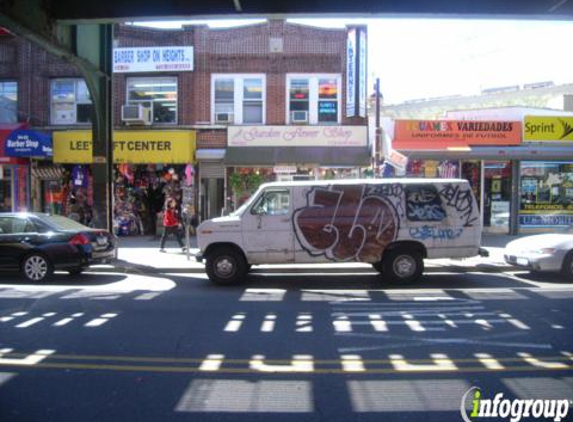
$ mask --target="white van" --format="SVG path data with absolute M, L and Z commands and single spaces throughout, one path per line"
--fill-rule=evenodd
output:
M 481 233 L 481 219 L 476 201 L 468 181 L 455 179 L 371 179 L 363 180 L 281 182 L 263 184 L 250 199 L 231 215 L 204 221 L 197 230 L 199 252 L 197 261 L 206 260 L 206 271 L 211 281 L 218 284 L 232 284 L 242 280 L 252 265 L 262 264 L 363 262 L 372 264 L 387 280 L 405 283 L 419 279 L 423 271 L 423 258 L 458 258 L 469 257 L 485 253 L 480 249 Z

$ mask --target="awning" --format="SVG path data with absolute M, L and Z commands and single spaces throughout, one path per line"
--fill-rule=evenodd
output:
M 220 161 L 224 159 L 225 155 L 225 149 L 197 149 L 195 153 L 196 159 L 198 161 Z
M 268 166 L 296 164 L 298 165 L 315 166 L 323 165 L 332 166 L 343 166 L 360 167 L 370 165 L 370 152 L 368 148 L 364 147 L 227 147 L 224 163 L 228 166 Z
M 57 165 L 53 165 L 51 166 L 47 166 L 32 168 L 32 176 L 40 180 L 60 180 L 63 176 L 63 170 L 64 170 L 61 166 Z
M 50 157 L 53 155 L 52 140 L 51 136 L 46 134 L 29 130 L 19 129 L 11 132 L 6 139 L 4 147 L 6 156 L 15 157 Z
M 542 147 L 536 146 L 523 145 L 514 147 L 472 147 L 465 150 L 402 150 L 399 151 L 411 159 L 458 159 L 475 160 L 479 159 L 488 160 L 573 160 L 573 148 L 570 146 L 558 146 L 552 147 L 546 146 Z

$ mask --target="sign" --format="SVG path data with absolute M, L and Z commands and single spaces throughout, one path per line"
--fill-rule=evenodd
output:
M 274 166 L 273 169 L 273 173 L 276 174 L 290 174 L 297 173 L 297 167 L 295 166 Z
M 519 145 L 521 141 L 521 122 L 515 121 L 481 121 L 459 120 L 397 120 L 395 124 L 395 134 L 393 142 L 394 148 L 401 150 L 415 150 L 442 149 L 489 145 Z
M 15 130 L 8 136 L 5 142 L 5 155 L 13 157 L 50 157 L 53 155 L 52 140 L 50 136 L 48 135 L 33 131 L 27 130 Z
M 573 116 L 567 117 L 535 116 L 525 116 L 524 121 L 524 141 L 573 141 Z
M 347 39 L 346 62 L 346 116 L 351 117 L 356 115 L 356 58 L 357 36 L 357 28 L 348 29 Z
M 194 158 L 196 135 L 195 131 L 114 131 L 114 148 L 113 155 L 115 163 L 159 163 L 184 164 L 193 162 Z M 54 132 L 54 162 L 80 164 L 93 162 L 92 141 L 92 131 L 72 131 Z
M 163 46 L 161 47 L 139 47 L 117 48 L 113 49 L 113 73 L 150 72 L 179 71 L 193 71 L 193 46 Z
M 359 41 L 358 64 L 358 116 L 365 118 L 366 116 L 367 92 L 367 64 L 366 66 L 367 56 L 366 31 L 362 28 L 359 32 Z
M 367 146 L 368 137 L 366 126 L 228 126 L 228 146 L 257 147 L 308 147 L 313 146 L 334 147 L 346 147 Z
M 405 170 L 408 162 L 408 157 L 395 150 L 390 150 L 389 154 L 385 154 L 385 160 L 394 167 L 400 170 Z

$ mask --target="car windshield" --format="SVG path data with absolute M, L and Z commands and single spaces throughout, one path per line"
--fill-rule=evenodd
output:
M 57 215 L 46 215 L 48 216 L 43 216 L 39 219 L 54 228 L 62 230 L 89 230 L 89 227 L 81 224 L 69 218 Z

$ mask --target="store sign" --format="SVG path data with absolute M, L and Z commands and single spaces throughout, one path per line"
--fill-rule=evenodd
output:
M 573 141 L 573 116 L 569 117 L 534 116 L 533 116 L 525 116 L 524 121 L 524 141 Z
M 356 77 L 357 79 L 356 70 L 357 65 L 356 60 L 357 34 L 357 30 L 353 28 L 348 30 L 347 39 L 346 62 L 346 117 L 353 117 L 356 113 Z
M 50 136 L 48 135 L 33 131 L 27 130 L 15 130 L 8 136 L 5 142 L 5 155 L 12 157 L 50 157 L 53 155 L 52 140 Z
M 408 157 L 395 150 L 390 150 L 390 152 L 384 156 L 385 160 L 394 167 L 400 170 L 406 170 L 407 165 L 408 161 Z
M 195 131 L 115 131 L 114 136 L 114 150 L 113 154 L 115 163 L 129 163 L 133 164 L 156 163 L 186 164 L 194 161 L 195 142 L 196 136 Z M 64 132 L 54 132 L 54 162 L 80 164 L 93 162 L 92 143 L 92 131 L 66 131 Z
M 366 63 L 367 57 L 366 30 L 359 30 L 359 40 L 358 63 L 358 96 L 359 100 L 358 107 L 358 115 L 364 118 L 366 117 L 367 89 L 367 68 Z
M 165 46 L 163 47 L 139 47 L 117 48 L 113 49 L 113 73 L 150 72 L 179 71 L 193 71 L 193 46 Z
M 544 214 L 540 215 L 530 214 L 523 214 L 519 213 L 519 223 L 520 227 L 525 228 L 548 228 L 573 227 L 573 214 Z
M 480 121 L 458 120 L 397 120 L 395 124 L 395 134 L 393 144 L 394 148 L 399 150 L 436 149 L 442 149 L 489 145 L 519 145 L 521 141 L 521 122 L 513 121 Z
M 228 145 L 242 147 L 313 147 L 317 146 L 328 147 L 349 147 L 366 146 L 368 141 L 367 126 L 228 126 Z
M 297 173 L 297 167 L 295 166 L 274 166 L 273 169 L 273 173 L 276 174 L 292 174 Z

